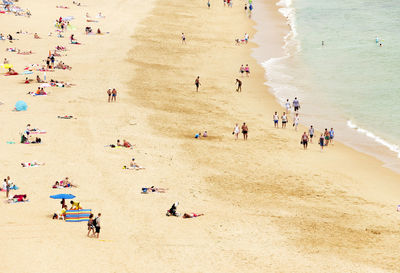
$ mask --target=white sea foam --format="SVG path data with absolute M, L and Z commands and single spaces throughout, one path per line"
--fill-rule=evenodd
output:
M 380 137 L 369 131 L 360 127 L 355 124 L 350 120 L 347 121 L 347 126 L 352 129 L 356 130 L 357 132 L 366 136 L 372 139 L 376 142 L 386 147 L 391 150 L 391 151 L 396 153 L 398 158 L 400 158 L 400 148 L 398 145 L 392 144 L 388 142 Z

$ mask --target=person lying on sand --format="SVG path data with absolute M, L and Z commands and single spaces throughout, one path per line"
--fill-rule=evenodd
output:
M 15 195 L 11 198 L 10 198 L 6 201 L 9 203 L 11 203 L 25 202 L 29 201 L 26 194 L 18 194 L 20 195 Z
M 181 217 L 184 218 L 194 218 L 205 215 L 203 214 L 189 213 L 183 213 L 185 214 Z
M 129 167 L 125 166 L 123 166 L 123 169 L 138 170 L 145 169 L 144 167 L 140 166 L 136 163 L 134 158 L 133 157 L 131 163 L 130 161 L 130 165 Z
M 60 181 L 59 184 L 60 187 L 65 187 L 63 188 L 72 187 L 78 187 L 77 185 L 73 184 L 72 183 L 67 176 L 65 179 Z
M 122 145 L 120 141 L 118 138 L 116 146 L 121 147 L 129 148 L 133 149 L 133 146 L 135 145 L 133 145 L 129 142 L 124 139 L 123 142 L 123 143 Z
M 59 61 L 57 65 L 54 67 L 57 69 L 70 70 L 73 68 L 71 67 L 70 66 L 65 64 L 64 62 L 60 61 Z
M 40 77 L 38 74 L 36 78 L 37 83 L 44 83 L 44 82 Z
M 40 39 L 39 35 L 36 33 L 34 35 L 34 39 Z
M 5 74 L 8 75 L 18 75 L 18 74 L 14 69 L 10 68 L 9 68 L 7 73 Z
M 33 81 L 32 79 L 28 79 L 28 78 L 27 76 L 24 82 L 26 84 L 28 84 Z
M 36 161 L 32 161 L 32 162 L 21 163 L 21 166 L 24 167 L 34 167 L 41 166 L 45 165 L 45 163 L 41 163 Z
M 70 115 L 67 115 L 63 116 L 56 116 L 60 119 L 73 119 L 74 117 Z
M 22 51 L 19 49 L 18 48 L 17 54 L 24 55 L 29 55 L 34 53 L 31 51 Z
M 144 194 L 153 193 L 155 192 L 160 193 L 164 193 L 169 189 L 161 188 L 157 188 L 153 186 L 149 187 L 151 188 L 142 188 L 142 192 L 140 193 Z

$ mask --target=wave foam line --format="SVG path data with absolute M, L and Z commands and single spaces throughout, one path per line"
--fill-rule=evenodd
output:
M 397 153 L 397 157 L 400 158 L 400 148 L 398 145 L 392 144 L 386 141 L 385 140 L 369 131 L 359 127 L 350 120 L 347 121 L 347 126 L 353 129 L 362 134 L 363 134 L 372 139 L 376 142 L 386 147 L 392 151 L 396 153 Z

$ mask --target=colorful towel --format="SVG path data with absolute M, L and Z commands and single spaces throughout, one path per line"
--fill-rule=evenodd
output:
M 78 210 L 67 210 L 66 212 L 65 221 L 68 222 L 85 222 L 89 221 L 89 217 L 91 213 L 91 209 L 82 209 Z

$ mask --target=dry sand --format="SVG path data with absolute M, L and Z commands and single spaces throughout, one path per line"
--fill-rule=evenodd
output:
M 1 178 L 9 175 L 20 188 L 17 193 L 27 193 L 31 202 L 20 204 L 0 204 L 0 231 L 2 235 L 0 272 L 159 272 L 397 272 L 399 263 L 398 229 L 396 208 L 400 191 L 398 174 L 381 167 L 381 162 L 337 143 L 323 152 L 313 143 L 306 152 L 299 144 L 302 128 L 297 133 L 289 126 L 286 130 L 273 128 L 272 112 L 283 112 L 264 84 L 264 71 L 250 56 L 254 44 L 236 46 L 233 40 L 247 32 L 254 36 L 253 22 L 244 14 L 242 1 L 237 1 L 232 9 L 224 8 L 221 1 L 212 1 L 211 9 L 207 9 L 206 1 L 99 1 L 90 0 L 80 7 L 73 6 L 71 2 L 57 1 L 54 5 L 42 0 L 32 2 L 20 0 L 20 6 L 29 8 L 34 16 L 28 18 L 0 14 L 0 33 L 14 33 L 21 28 L 33 34 L 20 36 L 11 46 L 33 50 L 35 55 L 21 56 L 4 51 L 12 44 L 0 40 L 0 58 L 8 57 L 19 72 L 27 64 L 40 62 L 55 45 L 66 45 L 69 49 L 61 59 L 74 68 L 70 71 L 47 72 L 47 78 L 56 78 L 78 84 L 71 88 L 52 88 L 48 97 L 31 97 L 25 93 L 36 90 L 37 84 L 23 85 L 24 76 L 0 77 L 0 120 Z M 51 214 L 59 210 L 59 202 L 47 196 L 62 192 L 72 192 L 84 207 L 103 214 L 101 240 L 86 238 L 86 223 L 67 223 L 51 219 Z M 55 19 L 61 16 L 76 16 L 73 21 L 75 37 L 84 45 L 71 46 L 66 38 L 47 37 Z M 285 24 L 279 18 L 274 4 L 268 4 L 271 11 L 271 56 L 279 56 Z M 18 141 L 27 123 L 48 131 L 40 145 L 5 144 L 10 140 Z M 203 217 L 192 219 L 165 217 L 165 213 L 174 201 L 180 201 L 178 212 L 206 213 Z M 235 93 L 235 80 L 241 63 L 251 66 L 251 77 L 243 79 L 243 93 Z M 231 133 L 234 123 L 249 123 L 249 141 L 234 140 Z M 80 188 L 70 190 L 52 190 L 51 184 L 68 175 Z M 117 138 L 126 139 L 137 145 L 134 149 L 112 149 L 103 146 L 115 142 Z M 140 188 L 153 185 L 170 189 L 166 194 L 141 195 Z M 121 170 L 132 156 L 147 170 L 137 171 Z M 100 36 L 84 36 L 84 28 L 87 24 L 111 33 Z M 114 86 L 120 91 L 117 103 L 106 103 L 106 89 Z M 13 105 L 20 98 L 30 105 L 27 112 L 11 112 Z M 45 167 L 22 169 L 18 163 L 33 160 L 45 162 Z M 93 16 L 100 11 L 107 17 L 98 23 L 86 23 L 85 12 Z M 206 139 L 194 140 L 194 133 L 208 130 L 210 136 Z M 77 116 L 76 120 L 60 120 L 55 117 L 67 114 Z M 199 74 L 202 85 L 199 92 L 195 92 L 194 81 Z M 187 43 L 181 44 L 180 33 L 185 31 Z M 55 9 L 58 4 L 71 6 L 68 10 Z M 44 39 L 33 40 L 34 31 Z

